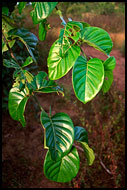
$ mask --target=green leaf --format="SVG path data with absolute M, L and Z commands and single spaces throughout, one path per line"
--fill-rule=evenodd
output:
M 57 4 L 59 2 L 35 2 L 33 6 L 34 6 L 34 10 L 31 11 L 31 16 L 34 24 L 37 24 L 42 21 L 42 20 L 47 18 L 53 10 Z
M 72 79 L 73 86 L 75 94 L 78 99 L 85 104 L 86 103 L 94 98 L 97 94 L 101 88 L 103 83 L 104 77 L 104 68 L 101 60 L 97 58 L 90 59 L 88 62 L 85 57 L 81 56 L 79 56 L 75 63 L 73 68 Z
M 81 35 L 80 31 L 83 30 L 83 26 L 80 22 L 76 21 L 71 21 L 67 23 L 64 30 L 64 35 L 69 38 L 73 39 L 75 43 L 79 40 L 80 37 L 81 39 Z
M 105 93 L 108 92 L 112 84 L 113 80 L 113 71 L 115 67 L 116 63 L 116 61 L 114 57 L 113 55 L 113 57 L 109 57 L 108 59 L 104 61 L 103 66 L 104 64 L 104 81 L 102 86 L 102 90 L 104 94 Z
M 83 41 L 84 42 L 91 46 L 107 55 L 109 55 L 112 49 L 113 44 L 111 39 L 108 33 L 104 30 L 98 27 L 85 27 L 81 34 L 81 37 Z
M 34 91 L 34 92 L 49 93 L 53 92 L 62 93 L 60 94 L 64 95 L 63 90 L 63 89 L 58 86 L 54 81 L 46 80 L 45 78 L 47 77 L 47 73 L 46 73 L 42 71 L 41 71 L 32 79 L 34 80 L 30 83 Z
M 89 27 L 91 25 L 85 22 L 81 21 L 80 22 L 82 25 L 84 30 L 85 27 Z
M 9 11 L 8 7 L 2 7 L 2 14 L 7 15 L 5 16 L 9 16 Z
M 75 126 L 74 129 L 74 135 L 75 133 L 74 137 L 75 136 L 74 140 L 79 141 L 86 142 L 88 145 L 88 133 L 84 128 L 79 126 Z
M 15 87 L 11 89 L 9 93 L 8 107 L 10 116 L 15 120 L 19 121 L 22 124 L 23 128 L 26 124 L 25 118 L 24 117 L 24 113 L 26 104 L 29 97 L 27 95 L 25 90 L 20 92 L 19 89 L 20 88 Z
M 111 70 L 105 70 L 104 73 L 104 81 L 102 86 L 102 90 L 104 94 L 105 93 L 108 92 L 112 84 L 113 80 L 113 71 Z
M 105 60 L 103 64 L 104 64 L 104 68 L 106 71 L 109 70 L 114 70 L 116 64 L 116 60 L 114 56 L 110 57 L 109 58 Z
M 15 28 L 16 29 L 13 29 L 8 33 L 12 40 L 13 39 L 17 39 L 21 41 L 26 47 L 30 55 L 35 62 L 36 62 L 36 60 L 33 53 L 38 42 L 38 40 L 36 36 L 34 34 L 23 28 L 19 29 Z
M 27 3 L 28 2 L 19 2 L 18 6 L 19 14 L 21 14 L 23 9 L 24 9 Z
M 24 76 L 25 76 L 27 81 L 29 82 L 27 83 L 31 83 L 33 81 L 34 77 L 31 73 L 26 70 L 23 70 Z
M 47 152 L 44 163 L 44 173 L 47 178 L 53 181 L 60 182 L 68 182 L 72 180 L 77 174 L 79 169 L 80 161 L 78 153 L 76 148 L 74 147 L 72 147 L 71 151 L 60 160 L 56 161 L 52 160 L 51 156 L 50 151 Z
M 14 59 L 11 58 L 10 60 L 6 59 L 3 59 L 3 64 L 4 66 L 9 68 L 20 69 L 20 66 L 16 63 Z
M 60 43 L 59 40 L 56 40 L 51 47 L 49 53 L 47 62 L 48 68 L 49 78 L 52 80 L 56 80 L 62 77 L 68 73 L 74 64 L 76 60 L 80 54 L 80 47 L 77 46 L 72 44 L 71 43 L 64 40 L 64 43 Z
M 27 66 L 31 64 L 33 62 L 32 57 L 28 56 L 30 57 L 27 57 L 27 58 L 23 64 L 22 63 L 22 68 Z
M 95 156 L 93 151 L 86 142 L 80 142 L 82 146 L 83 150 L 84 148 L 84 153 L 87 160 L 88 165 L 92 165 L 95 159 Z
M 47 31 L 45 27 L 45 23 L 44 22 L 40 22 L 39 25 L 39 39 L 42 41 L 44 41 L 46 37 Z
M 8 32 L 12 29 L 14 28 L 14 21 L 9 17 L 5 15 L 2 15 L 2 32 L 4 35 L 5 36 L 2 35 L 2 53 L 8 50 L 8 47 L 6 46 L 5 39 L 5 37 L 7 41 L 10 48 L 12 48 L 15 42 L 15 40 L 9 41 L 8 40 Z
M 70 151 L 71 148 L 74 140 L 74 128 L 73 123 L 69 116 L 67 114 L 63 113 L 57 113 L 51 117 L 47 116 L 49 115 L 43 111 L 44 112 L 41 112 L 40 120 L 42 125 L 45 129 L 46 135 L 45 133 L 46 142 L 46 146 L 50 148 L 49 149 L 51 153 L 51 158 L 54 160 L 59 160 Z

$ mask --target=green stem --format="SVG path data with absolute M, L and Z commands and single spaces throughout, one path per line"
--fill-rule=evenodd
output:
M 87 58 L 84 52 L 80 46 L 80 48 L 82 53 L 85 58 L 87 59 Z
M 45 111 L 44 110 L 41 105 L 38 99 L 34 93 L 33 97 L 35 101 L 38 105 L 41 110 L 41 111 Z
M 65 26 L 66 24 L 66 23 L 62 15 L 61 9 L 60 11 L 56 5 L 55 9 L 56 7 L 57 13 L 60 17 L 60 18 L 62 21 Z

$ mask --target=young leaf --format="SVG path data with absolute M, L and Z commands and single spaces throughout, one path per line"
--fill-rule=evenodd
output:
M 25 76 L 27 81 L 29 82 L 27 83 L 31 83 L 33 81 L 34 77 L 31 73 L 26 70 L 23 70 L 24 76 Z
M 28 99 L 30 97 L 28 97 L 26 93 L 25 95 L 25 90 L 20 92 L 19 89 L 20 88 L 15 87 L 11 89 L 9 93 L 9 97 L 8 104 L 9 113 L 13 119 L 18 121 L 23 125 L 21 126 L 25 127 L 26 123 L 24 116 L 25 107 Z
M 104 81 L 102 86 L 102 90 L 104 94 L 105 93 L 108 92 L 112 84 L 113 80 L 113 71 L 111 70 L 105 70 L 104 73 Z
M 92 27 L 88 26 L 90 27 L 85 27 L 83 31 L 81 33 L 81 37 L 83 41 L 84 42 L 91 46 L 107 55 L 109 55 L 112 49 L 113 44 L 111 39 L 108 33 L 104 30 L 98 27 Z
M 105 60 L 103 64 L 104 64 L 104 70 L 107 70 L 105 71 L 110 70 L 114 70 L 116 64 L 116 60 L 114 56 L 110 57 L 109 58 Z
M 95 156 L 93 151 L 86 142 L 80 142 L 82 146 L 83 150 L 84 148 L 84 153 L 86 157 L 88 165 L 92 165 L 95 159 Z
M 73 123 L 69 116 L 67 114 L 63 113 L 58 113 L 54 115 L 51 117 L 49 117 L 47 113 L 43 111 L 42 113 L 41 111 L 40 119 L 42 126 L 45 128 L 46 146 L 50 148 L 49 149 L 51 153 L 51 158 L 56 161 L 57 160 L 59 160 L 70 151 L 71 148 L 74 140 L 74 128 Z
M 44 21 L 40 22 L 39 25 L 39 39 L 42 41 L 44 41 L 46 37 L 47 32 L 46 27 L 46 25 L 45 20 L 46 22 L 45 18 Z
M 59 43 L 59 40 L 56 40 L 51 47 L 50 50 L 48 57 L 47 63 L 48 67 L 49 78 L 52 80 L 56 80 L 62 77 L 67 74 L 74 64 L 76 60 L 80 54 L 80 47 L 71 44 L 66 41 L 63 42 L 65 43 Z
M 14 28 L 14 21 L 9 17 L 5 15 L 2 15 L 2 34 L 3 32 L 2 39 L 2 53 L 8 50 L 8 48 L 6 44 L 5 39 L 5 37 L 8 42 L 10 48 L 12 48 L 15 42 L 15 40 L 9 41 L 8 40 L 8 32 L 12 29 Z
M 74 128 L 75 132 L 75 138 L 74 140 L 78 141 L 81 145 L 84 151 L 85 156 L 87 160 L 88 165 L 92 165 L 95 158 L 93 150 L 89 147 L 88 142 L 88 134 L 86 130 L 82 127 L 77 126 Z
M 9 68 L 20 69 L 20 66 L 16 63 L 14 59 L 11 58 L 10 60 L 6 59 L 3 59 L 3 64 L 4 66 Z
M 52 158 L 49 150 L 48 152 L 47 152 L 44 163 L 44 173 L 47 178 L 53 181 L 60 182 L 68 182 L 72 180 L 77 174 L 79 169 L 80 161 L 78 153 L 76 148 L 74 147 L 72 147 L 72 148 L 68 154 L 61 158 L 61 160 L 56 161 L 52 160 Z
M 45 78 L 47 77 L 47 73 L 46 73 L 42 71 L 41 71 L 32 79 L 34 80 L 30 83 L 34 91 L 35 92 L 48 93 L 55 92 L 59 93 L 59 92 L 63 94 L 61 95 L 65 94 L 63 92 L 63 89 L 58 86 L 54 81 L 46 80 Z
M 86 142 L 88 145 L 88 133 L 83 127 L 77 126 L 75 127 L 74 128 L 74 140 L 79 141 Z
M 24 9 L 27 3 L 28 2 L 19 2 L 18 6 L 19 14 L 21 14 L 23 9 Z
M 36 60 L 34 56 L 33 51 L 34 51 L 36 46 L 38 42 L 38 40 L 36 36 L 34 34 L 23 28 L 20 29 L 16 28 L 11 30 L 8 32 L 8 34 L 11 38 L 12 39 L 17 39 L 21 41 L 26 47 L 33 60 L 36 62 Z
M 22 63 L 22 68 L 27 66 L 31 64 L 33 62 L 32 57 L 28 56 L 30 57 L 27 57 L 27 58 L 23 64 Z
M 31 11 L 31 16 L 34 24 L 37 24 L 42 21 L 42 20 L 47 18 L 53 10 L 57 4 L 59 2 L 35 2 L 33 6 L 34 6 L 34 10 Z
M 9 8 L 7 7 L 2 7 L 2 14 L 7 15 L 5 16 L 9 16 Z
M 75 63 L 73 68 L 72 79 L 73 86 L 75 94 L 78 99 L 85 104 L 86 103 L 94 98 L 101 88 L 103 83 L 104 77 L 104 68 L 101 60 L 97 58 L 90 59 L 88 62 L 85 57 L 81 56 L 79 56 Z
M 115 58 L 113 57 L 109 57 L 108 59 L 104 61 L 103 66 L 104 64 L 104 83 L 103 81 L 102 89 L 103 93 L 104 93 L 108 92 L 112 84 L 113 80 L 113 69 L 115 68 L 116 62 Z

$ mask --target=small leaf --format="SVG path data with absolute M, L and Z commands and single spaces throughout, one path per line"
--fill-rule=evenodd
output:
M 79 141 L 86 142 L 88 145 L 88 133 L 83 127 L 77 126 L 75 127 L 74 128 L 74 132 L 75 136 L 74 140 Z
M 30 57 L 27 57 L 26 61 L 22 64 L 22 68 L 27 66 L 31 64 L 33 62 L 32 57 L 28 56 Z
M 5 42 L 5 37 L 8 42 L 9 47 L 12 48 L 15 42 L 15 40 L 9 41 L 8 38 L 9 37 L 8 32 L 12 29 L 14 28 L 14 21 L 9 17 L 5 15 L 2 15 L 2 32 L 4 35 L 5 36 L 2 35 L 2 53 L 8 50 L 8 48 Z
M 114 56 L 110 57 L 104 61 L 104 68 L 106 71 L 109 70 L 114 70 L 116 64 L 116 60 Z
M 32 82 L 30 83 L 34 91 L 34 92 L 49 93 L 55 92 L 60 93 L 64 94 L 63 93 L 63 89 L 58 86 L 54 81 L 46 80 L 45 78 L 47 77 L 47 73 L 46 73 L 42 71 L 40 71 L 34 78 Z
M 26 96 L 28 95 L 24 93 L 27 91 L 24 90 L 24 92 L 22 90 L 20 93 L 19 88 L 15 87 L 11 89 L 9 93 L 9 98 L 8 105 L 9 113 L 13 119 L 18 121 L 23 125 L 21 126 L 25 127 L 26 123 L 24 116 L 25 107 L 28 99 L 30 97 Z
M 50 151 L 47 152 L 44 163 L 44 173 L 47 178 L 53 181 L 60 182 L 68 182 L 72 180 L 77 174 L 79 170 L 79 168 L 80 162 L 78 153 L 76 148 L 74 147 L 72 147 L 72 148 L 68 154 L 61 158 L 63 159 L 56 161 L 52 160 L 51 156 Z
M 86 157 L 88 165 L 92 165 L 95 159 L 95 156 L 93 151 L 86 142 L 80 142 L 82 146 L 83 150 L 84 148 L 84 153 Z
M 51 117 L 49 117 L 47 113 L 43 111 L 44 112 L 41 112 L 40 120 L 42 125 L 45 129 L 46 146 L 50 148 L 49 149 L 51 153 L 51 158 L 54 160 L 59 160 L 70 151 L 71 148 L 74 140 L 74 128 L 73 123 L 69 116 L 67 114 L 63 113 L 58 113 L 54 115 Z
M 82 38 L 83 42 L 85 42 L 89 45 L 102 52 L 107 55 L 109 55 L 112 49 L 113 44 L 111 39 L 108 33 L 104 30 L 98 27 L 92 27 L 88 26 L 90 27 L 85 27 L 83 31 L 81 33 Z
M 34 77 L 31 73 L 26 70 L 23 70 L 24 76 L 25 76 L 27 81 L 29 82 L 27 83 L 31 83 L 33 81 Z
M 46 37 L 47 32 L 46 27 L 46 25 L 44 21 L 42 22 L 40 22 L 39 25 L 39 39 L 42 41 L 44 41 Z
M 23 9 L 24 9 L 27 3 L 28 2 L 19 2 L 18 6 L 19 14 L 21 14 Z
M 102 86 L 102 90 L 104 94 L 105 93 L 108 92 L 112 84 L 113 80 L 113 74 L 112 70 L 105 70 L 104 73 L 104 81 Z
M 14 59 L 11 58 L 10 60 L 6 59 L 3 59 L 3 64 L 4 66 L 9 68 L 20 69 L 20 66 L 16 63 Z
M 47 18 L 53 10 L 57 4 L 59 2 L 36 2 L 32 5 L 34 6 L 34 10 L 31 11 L 31 13 L 32 19 L 34 24 L 37 24 L 42 21 L 42 20 Z
M 81 56 L 79 56 L 75 63 L 73 68 L 72 79 L 73 86 L 75 94 L 78 99 L 85 104 L 86 103 L 94 98 L 97 94 L 101 88 L 103 83 L 104 77 L 104 68 L 101 60 L 97 58 L 90 59 L 88 62 L 85 57 Z
M 2 7 L 2 14 L 7 15 L 5 16 L 9 16 L 9 11 L 8 7 Z

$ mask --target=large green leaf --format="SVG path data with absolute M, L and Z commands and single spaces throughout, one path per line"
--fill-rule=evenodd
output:
M 51 47 L 50 50 L 47 62 L 48 65 L 48 69 L 49 77 L 51 80 L 56 80 L 62 77 L 66 74 L 67 74 L 74 64 L 76 60 L 80 54 L 80 48 L 78 46 L 74 45 L 73 45 L 65 40 L 64 39 L 64 43 L 60 43 L 59 40 L 56 40 Z
M 32 33 L 27 30 L 27 29 L 22 28 L 20 29 L 17 28 L 10 30 L 8 33 L 12 40 L 13 39 L 17 39 L 21 41 L 26 47 L 33 60 L 36 62 L 36 60 L 33 53 L 38 42 L 38 40 L 36 36 Z
M 47 77 L 47 73 L 46 73 L 42 71 L 41 71 L 32 79 L 34 80 L 30 82 L 32 83 L 30 83 L 35 93 L 36 92 L 49 93 L 53 92 L 62 93 L 62 95 L 64 95 L 63 90 L 63 89 L 58 86 L 54 81 L 44 79 Z
M 27 95 L 29 94 L 26 94 L 26 90 L 20 92 L 18 87 L 15 87 L 11 89 L 9 93 L 9 97 L 8 106 L 9 112 L 12 118 L 15 120 L 19 121 L 22 124 L 23 128 L 26 124 L 25 118 L 24 117 L 24 113 L 26 104 L 29 97 Z
M 74 129 L 74 140 L 78 141 L 82 141 L 87 143 L 88 145 L 88 133 L 84 128 L 79 126 L 75 126 Z
M 85 42 L 89 45 L 93 47 L 107 55 L 109 55 L 112 49 L 113 44 L 111 39 L 108 33 L 104 30 L 98 27 L 85 27 L 81 34 L 81 39 L 82 37 L 83 42 Z
M 70 151 L 71 148 L 74 140 L 74 128 L 73 123 L 71 119 L 67 114 L 63 113 L 57 113 L 51 117 L 49 117 L 47 113 L 43 111 L 44 112 L 41 112 L 40 120 L 43 127 L 45 128 L 46 146 L 49 147 L 50 153 L 51 151 L 51 156 L 53 160 L 59 160 Z
M 84 153 L 87 160 L 88 165 L 92 165 L 94 161 L 95 157 L 93 150 L 92 150 L 86 142 L 80 142 L 82 146 L 83 150 L 84 148 Z
M 15 42 L 15 40 L 9 41 L 8 38 L 8 32 L 12 29 L 14 28 L 14 21 L 9 17 L 5 15 L 2 15 L 2 34 L 3 32 L 2 39 L 2 53 L 8 50 L 8 48 L 6 44 L 5 39 L 5 37 L 7 41 L 10 48 L 12 48 Z
M 44 163 L 44 173 L 47 178 L 53 181 L 60 182 L 68 182 L 72 180 L 77 174 L 79 169 L 80 161 L 78 153 L 76 148 L 74 147 L 72 147 L 71 151 L 60 160 L 56 161 L 52 160 L 51 156 L 50 151 L 47 152 L 46 157 Z
M 72 80 L 73 84 L 74 91 L 76 96 L 79 100 L 85 104 L 86 103 L 92 99 L 94 98 L 101 88 L 103 83 L 104 77 L 104 68 L 101 60 L 97 58 L 95 58 L 91 59 L 87 62 L 86 58 L 82 56 L 79 56 L 74 65 L 73 70 Z
M 44 19 L 48 17 L 53 10 L 57 4 L 59 2 L 36 2 L 32 5 L 34 6 L 34 10 L 31 11 L 31 13 L 32 19 L 34 24 L 38 24 L 40 22 Z

